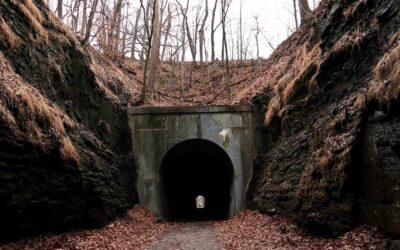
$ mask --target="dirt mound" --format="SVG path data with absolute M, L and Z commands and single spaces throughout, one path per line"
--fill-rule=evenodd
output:
M 1 239 L 25 233 L 64 228 L 78 224 L 97 224 L 107 220 L 122 212 L 136 201 L 135 184 L 135 171 L 132 159 L 130 133 L 124 106 L 128 100 L 137 98 L 138 84 L 114 64 L 102 58 L 89 48 L 82 47 L 76 37 L 54 16 L 41 1 L 24 0 L 26 1 L 0 1 L 0 8 L 0 222 Z

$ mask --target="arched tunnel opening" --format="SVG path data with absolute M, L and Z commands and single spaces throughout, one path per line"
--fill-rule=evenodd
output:
M 228 155 L 221 147 L 214 143 L 206 140 L 198 139 L 194 139 L 185 141 L 176 145 L 167 153 L 162 162 L 161 167 L 161 178 L 163 189 L 163 195 L 167 213 L 167 219 L 175 221 L 214 220 L 228 219 L 229 215 L 229 211 L 231 200 L 231 191 L 233 176 L 233 165 Z M 195 202 L 199 196 L 203 196 L 205 201 L 203 205 Z

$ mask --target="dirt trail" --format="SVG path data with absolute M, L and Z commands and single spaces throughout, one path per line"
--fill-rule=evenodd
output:
M 216 237 L 216 234 L 214 226 L 211 222 L 196 222 L 194 223 L 183 224 L 175 229 L 165 234 L 153 247 L 144 249 L 161 250 L 181 249 L 190 250 L 196 250 L 200 249 L 215 250 L 224 249 L 222 244 L 219 243 Z

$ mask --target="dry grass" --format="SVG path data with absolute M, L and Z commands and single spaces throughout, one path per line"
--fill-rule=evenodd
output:
M 314 174 L 318 174 L 322 176 L 318 182 L 318 184 L 322 186 L 326 184 L 325 175 L 327 170 L 333 163 L 334 157 L 333 153 L 329 150 L 325 149 L 320 149 L 315 152 L 313 152 L 307 165 L 300 179 L 297 190 L 297 195 L 303 194 L 307 194 L 310 190 L 314 181 L 317 182 L 313 177 Z
M 281 103 L 280 99 L 278 95 L 275 95 L 271 100 L 269 103 L 267 111 L 265 117 L 264 123 L 267 125 L 269 125 L 272 120 L 280 110 L 281 108 Z
M 141 86 L 134 81 L 126 75 L 126 73 L 119 68 L 114 64 L 107 60 L 105 60 L 103 56 L 97 54 L 98 52 L 93 51 L 89 51 L 92 58 L 90 68 L 94 73 L 96 77 L 96 83 L 100 88 L 109 98 L 115 102 L 120 102 L 120 96 L 128 96 L 131 100 L 135 99 L 139 97 L 140 93 Z M 113 71 L 113 74 L 108 73 Z
M 9 46 L 12 48 L 16 46 L 19 42 L 19 37 L 14 33 L 10 27 L 4 20 L 0 18 L 0 40 L 2 40 L 6 42 L 8 46 Z
M 290 103 L 292 99 L 298 92 L 298 91 L 304 87 L 310 91 L 317 86 L 315 75 L 319 72 L 313 73 L 313 68 L 317 68 L 321 61 L 322 52 L 318 44 L 312 48 L 308 42 L 303 45 L 289 58 L 284 58 L 277 63 L 269 72 L 269 78 L 272 79 L 271 83 L 273 86 L 274 94 L 270 101 L 264 121 L 267 126 L 270 123 L 274 116 L 285 113 L 282 110 L 286 105 Z M 308 75 L 312 73 L 312 76 Z
M 389 42 L 389 43 L 387 44 L 392 45 L 400 44 L 400 31 L 394 34 L 390 37 Z
M 348 8 L 344 10 L 343 15 L 344 16 L 346 20 L 348 20 L 354 16 L 354 15 L 358 10 L 361 6 L 365 4 L 365 0 L 358 0 L 349 6 Z
M 44 150 L 53 146 L 50 137 L 60 138 L 65 138 L 67 133 L 65 128 L 74 128 L 74 122 L 57 107 L 53 105 L 33 87 L 25 82 L 18 75 L 14 73 L 11 67 L 7 62 L 2 54 L 0 54 L 0 82 L 0 119 L 10 127 L 12 127 L 15 134 L 23 136 L 28 141 L 34 145 Z M 63 157 L 72 157 L 71 159 L 76 160 L 77 158 L 67 141 L 62 139 L 62 143 L 63 147 L 62 151 Z
M 60 142 L 61 144 L 60 153 L 63 160 L 66 161 L 72 160 L 76 162 L 79 162 L 79 156 L 74 145 L 72 143 L 69 137 L 66 136 L 62 138 Z
M 342 36 L 340 38 L 334 45 L 332 49 L 334 53 L 338 53 L 347 49 L 348 48 L 353 49 L 355 48 L 360 49 L 362 43 L 365 39 L 366 37 L 366 33 L 358 29 L 356 30 L 347 32 Z
M 63 79 L 63 74 L 62 70 L 61 65 L 53 61 L 52 64 L 51 62 L 52 67 L 56 73 L 59 78 L 62 79 Z
M 314 48 L 310 48 L 310 46 L 307 42 L 297 53 L 294 57 L 294 61 L 291 66 L 293 71 L 288 74 L 293 76 L 288 79 L 291 79 L 286 85 L 282 93 L 283 101 L 285 105 L 289 103 L 292 96 L 296 94 L 297 90 L 300 89 L 301 85 L 306 84 L 309 89 L 313 87 L 317 83 L 311 82 L 311 78 L 307 83 L 305 78 L 310 69 L 320 63 L 322 52 L 318 44 Z M 284 75 L 283 79 L 286 77 Z
M 24 4 L 26 7 L 37 20 L 41 23 L 45 22 L 44 21 L 44 19 L 40 11 L 32 1 L 33 0 L 23 0 Z
M 325 170 L 331 165 L 333 159 L 333 155 L 331 151 L 327 150 L 322 150 L 318 151 L 316 159 L 315 158 L 318 168 L 319 172 L 323 175 L 325 174 Z
M 71 28 L 67 26 L 67 25 L 51 12 L 47 12 L 46 14 L 46 18 L 49 25 L 51 25 L 54 30 L 61 31 L 59 32 L 52 32 L 52 37 L 58 40 L 61 44 L 66 43 L 66 44 L 70 43 L 74 44 L 77 48 L 79 50 L 81 49 L 81 45 L 79 41 L 78 40 L 77 35 L 73 32 Z
M 400 45 L 398 45 L 383 56 L 374 69 L 375 81 L 371 87 L 368 92 L 368 99 L 376 99 L 382 101 L 387 101 L 394 98 L 398 98 L 400 91 Z
M 353 107 L 357 110 L 363 109 L 366 105 L 366 98 L 364 94 L 359 94 L 361 95 L 358 95 L 353 105 Z
M 65 128 L 64 123 L 71 127 L 72 122 L 68 117 L 67 119 L 65 115 L 61 114 L 61 110 L 57 107 L 52 107 L 48 100 L 44 99 L 40 94 L 32 88 L 28 86 L 20 86 L 17 88 L 13 88 L 15 95 L 9 94 L 9 97 L 15 99 L 12 101 L 16 103 L 20 103 L 25 104 L 19 108 L 19 112 L 24 114 L 24 116 L 39 120 L 44 120 L 50 127 L 55 134 L 61 135 L 65 134 Z
M 13 115 L 3 102 L 4 101 L 0 100 L 0 119 L 7 124 L 14 128 L 17 126 L 17 123 L 14 116 Z
M 42 25 L 44 21 L 42 14 L 32 1 L 33 0 L 25 0 L 23 1 L 17 1 L 17 4 L 19 8 L 24 15 L 28 20 L 30 24 L 33 28 L 37 34 L 37 36 L 47 42 L 48 38 L 48 32 L 44 29 Z

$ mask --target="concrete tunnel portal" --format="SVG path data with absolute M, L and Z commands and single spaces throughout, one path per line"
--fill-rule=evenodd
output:
M 167 153 L 162 162 L 161 169 L 161 178 L 163 195 L 166 199 L 166 205 L 167 217 L 172 220 L 192 220 L 215 219 L 225 219 L 229 217 L 229 212 L 230 194 L 233 176 L 233 168 L 232 163 L 229 157 L 222 148 L 212 142 L 201 139 L 192 139 L 180 143 L 175 146 Z M 205 206 L 201 209 L 197 209 L 195 199 L 200 195 L 205 198 Z
M 252 171 L 252 163 L 254 156 L 253 133 L 251 110 L 248 106 L 212 106 L 208 107 L 146 107 L 132 108 L 128 110 L 130 129 L 131 127 L 134 154 L 137 167 L 137 187 L 140 203 L 164 219 L 177 221 L 210 220 L 226 219 L 240 211 L 245 207 L 246 194 Z M 199 207 L 197 203 L 199 195 L 204 199 L 204 207 Z

